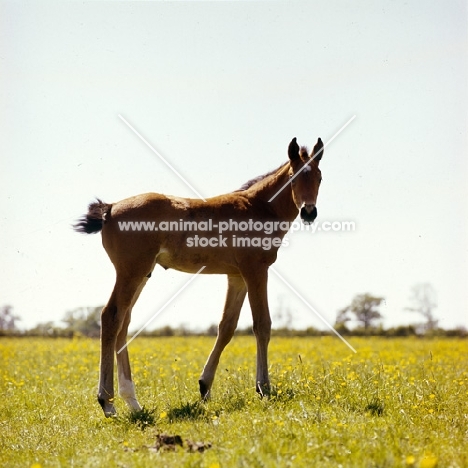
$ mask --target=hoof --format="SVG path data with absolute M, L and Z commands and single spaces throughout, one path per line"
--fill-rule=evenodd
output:
M 112 401 L 103 399 L 98 397 L 98 401 L 103 411 L 106 418 L 112 417 L 116 416 L 117 413 Z
M 256 389 L 256 391 L 262 398 L 270 396 L 271 391 L 270 386 L 270 384 L 268 383 L 261 384 L 260 382 L 257 382 Z
M 199 388 L 201 397 L 203 400 L 207 400 L 208 399 L 210 394 L 210 390 L 203 380 L 199 380 Z

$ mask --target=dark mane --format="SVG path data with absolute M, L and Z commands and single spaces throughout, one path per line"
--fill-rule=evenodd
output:
M 247 190 L 248 189 L 255 184 L 263 180 L 267 177 L 275 173 L 287 164 L 287 162 L 282 164 L 279 167 L 264 174 L 256 177 L 248 181 L 242 185 L 239 189 L 235 190 L 235 192 Z

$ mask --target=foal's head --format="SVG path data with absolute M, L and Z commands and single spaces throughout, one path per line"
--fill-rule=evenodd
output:
M 299 148 L 295 137 L 289 145 L 288 152 L 290 164 L 289 176 L 291 180 L 292 192 L 293 200 L 298 209 L 300 209 L 300 216 L 304 223 L 312 223 L 317 216 L 317 212 L 316 203 L 320 184 L 322 179 L 319 167 L 319 162 L 323 154 L 323 144 L 321 139 L 319 138 L 312 152 L 309 156 L 305 147 Z

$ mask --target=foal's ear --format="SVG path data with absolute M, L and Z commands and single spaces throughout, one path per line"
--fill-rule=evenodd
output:
M 294 137 L 289 145 L 288 152 L 289 159 L 292 161 L 298 160 L 300 158 L 299 153 L 299 147 L 295 138 Z
M 324 148 L 323 142 L 322 142 L 321 138 L 318 138 L 318 140 L 312 151 L 311 157 L 315 159 L 317 162 L 321 160 L 323 154 Z

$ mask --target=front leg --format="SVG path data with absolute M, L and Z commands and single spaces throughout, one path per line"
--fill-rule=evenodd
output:
M 226 346 L 231 340 L 237 325 L 241 308 L 245 298 L 246 292 L 246 285 L 241 276 L 228 276 L 228 288 L 224 310 L 222 318 L 218 328 L 218 334 L 216 342 L 205 365 L 199 380 L 200 395 L 204 399 L 208 399 L 221 354 Z
M 259 269 L 255 269 L 251 268 L 243 274 L 247 285 L 249 301 L 251 306 L 253 321 L 253 330 L 256 337 L 257 345 L 257 359 L 256 382 L 256 388 L 258 393 L 263 396 L 270 394 L 270 384 L 268 372 L 268 345 L 270 340 L 271 330 L 271 321 L 268 304 L 267 289 L 268 272 L 266 267 Z

